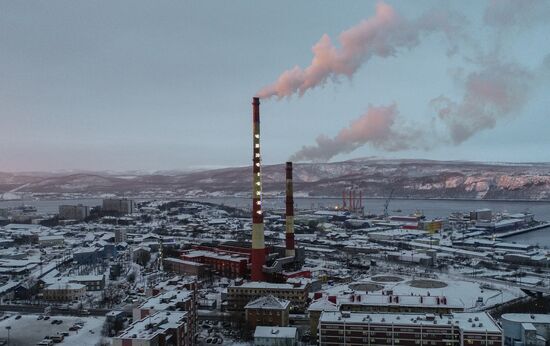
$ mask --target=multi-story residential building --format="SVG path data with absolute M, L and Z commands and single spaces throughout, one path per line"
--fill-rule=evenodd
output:
M 194 335 L 190 333 L 189 321 L 187 312 L 159 311 L 133 323 L 118 336 L 113 337 L 112 342 L 112 346 L 157 346 L 161 345 L 182 346 L 195 345 L 194 339 Z
M 160 311 L 185 312 L 187 321 L 186 334 L 190 340 L 196 333 L 197 319 L 197 290 L 180 289 L 165 292 L 149 298 L 139 306 L 133 310 L 133 320 L 136 321 Z
M 156 285 L 146 289 L 146 296 L 151 297 L 156 296 L 162 293 L 173 291 L 187 290 L 192 291 L 195 296 L 197 296 L 197 291 L 199 287 L 198 283 L 195 277 L 191 276 L 184 276 L 180 277 L 174 277 L 164 281 L 157 283 Z
M 55 283 L 48 286 L 42 291 L 44 300 L 59 301 L 72 301 L 77 300 L 84 296 L 86 292 L 86 286 L 81 284 L 64 282 Z
M 383 294 L 363 294 L 355 293 L 330 296 L 322 296 L 312 302 L 308 308 L 312 337 L 317 334 L 318 321 L 320 316 L 323 311 L 339 311 L 362 312 L 400 312 L 409 313 L 413 312 L 422 313 L 447 314 L 454 312 L 459 312 L 464 310 L 464 304 L 459 300 L 453 297 L 439 296 L 405 295 Z
M 90 214 L 90 208 L 81 204 L 76 205 L 59 205 L 59 218 L 65 220 L 75 220 L 80 221 L 86 219 Z
M 133 200 L 124 198 L 111 198 L 107 199 L 104 199 L 102 205 L 102 209 L 104 212 L 120 214 L 130 214 L 134 213 L 135 209 L 135 203 Z
M 261 297 L 248 303 L 245 308 L 246 321 L 253 331 L 258 326 L 278 326 L 283 327 L 288 326 L 289 320 L 290 301 L 277 298 L 271 295 L 267 296 Z
M 126 242 L 127 240 L 127 233 L 126 229 L 122 228 L 116 228 L 114 234 L 115 232 L 115 239 L 114 239 L 117 244 L 122 242 Z
M 293 346 L 297 345 L 298 337 L 298 331 L 296 327 L 277 327 L 263 326 L 259 326 L 255 329 L 254 336 L 254 346 Z
M 288 283 L 247 282 L 242 284 L 238 283 L 228 287 L 227 292 L 228 310 L 233 311 L 243 311 L 244 308 L 250 301 L 266 295 L 272 295 L 278 298 L 290 301 L 290 309 L 297 311 L 305 311 L 307 306 L 307 302 L 309 290 L 309 284 L 300 282 Z
M 452 346 L 475 345 L 496 346 L 501 344 L 502 332 L 500 328 L 490 315 L 484 312 L 474 313 L 459 312 L 446 315 L 405 313 L 361 313 L 339 312 L 323 312 L 320 317 L 318 341 L 320 346 L 335 346 L 339 345 L 356 346 L 394 345 L 411 346 Z

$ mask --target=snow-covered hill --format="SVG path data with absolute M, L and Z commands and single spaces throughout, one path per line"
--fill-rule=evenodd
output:
M 395 197 L 428 198 L 520 199 L 543 200 L 550 200 L 550 163 L 487 163 L 458 161 L 394 160 L 372 159 L 368 158 L 332 163 L 307 163 L 294 165 L 295 190 L 297 194 L 315 196 L 340 196 L 343 189 L 350 187 L 360 187 L 366 197 L 386 197 L 393 188 Z M 251 191 L 251 167 L 239 167 L 195 172 L 176 172 L 152 174 L 142 173 L 137 174 L 104 172 L 68 174 L 28 174 L 0 173 L 0 193 L 18 188 L 17 192 L 54 193 L 129 193 L 138 194 L 144 191 L 171 191 L 183 196 L 191 194 L 246 195 Z M 264 192 L 271 194 L 284 194 L 284 164 L 263 166 Z

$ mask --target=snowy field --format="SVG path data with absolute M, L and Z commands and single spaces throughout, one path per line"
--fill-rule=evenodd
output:
M 35 345 L 47 336 L 53 336 L 64 332 L 68 332 L 69 336 L 65 338 L 63 342 L 55 345 L 66 345 L 95 346 L 101 341 L 101 331 L 105 318 L 103 317 L 84 317 L 62 316 L 51 316 L 49 320 L 38 320 L 36 314 L 22 314 L 20 319 L 16 319 L 17 313 L 6 313 L 1 319 L 7 316 L 12 315 L 8 318 L 0 321 L 0 339 L 7 339 L 8 336 L 6 327 L 10 325 L 10 346 L 24 346 Z M 78 331 L 69 331 L 69 329 L 75 322 L 84 322 L 83 328 Z M 51 322 L 56 319 L 64 322 L 61 324 L 52 324 Z

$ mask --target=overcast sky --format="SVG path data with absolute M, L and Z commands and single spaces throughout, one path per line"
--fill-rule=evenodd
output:
M 0 0 L 0 171 L 84 169 L 89 170 L 159 170 L 248 165 L 251 160 L 251 99 L 259 90 L 274 83 L 283 72 L 296 66 L 307 68 L 313 61 L 312 47 L 327 33 L 336 49 L 340 49 L 339 34 L 377 15 L 377 1 L 124 1 L 18 1 Z M 441 32 L 422 33 L 413 43 L 395 47 L 393 54 L 368 56 L 351 76 L 331 76 L 324 82 L 301 95 L 262 100 L 262 150 L 264 163 L 282 163 L 305 146 L 314 146 L 319 135 L 339 141 L 339 132 L 373 108 L 394 106 L 400 122 L 408 125 L 391 133 L 409 138 L 402 131 L 436 126 L 418 136 L 431 136 L 430 144 L 397 147 L 364 140 L 331 157 L 332 161 L 369 156 L 399 158 L 459 159 L 497 161 L 550 161 L 550 87 L 544 62 L 550 51 L 549 1 L 525 0 L 519 10 L 508 2 L 471 0 L 451 2 L 431 1 L 385 1 L 404 21 L 414 21 L 435 8 L 460 18 L 457 33 L 450 39 Z M 489 125 L 475 125 L 467 136 L 456 139 L 431 102 L 441 96 L 454 104 L 454 117 L 472 111 L 464 121 L 475 122 L 475 109 L 460 107 L 461 102 L 478 98 L 475 94 L 465 98 L 467 76 L 494 62 L 480 63 L 488 56 L 528 74 L 528 90 L 497 114 L 493 114 Z

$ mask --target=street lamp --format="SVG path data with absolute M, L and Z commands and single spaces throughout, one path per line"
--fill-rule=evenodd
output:
M 7 326 L 4 328 L 6 328 L 8 333 L 7 344 L 9 346 L 10 342 L 10 334 L 11 326 Z

